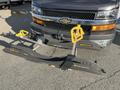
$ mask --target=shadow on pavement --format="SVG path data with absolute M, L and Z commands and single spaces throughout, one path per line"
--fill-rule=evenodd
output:
M 17 32 L 21 29 L 24 29 L 29 30 L 30 28 L 30 23 L 32 20 L 30 12 L 31 10 L 31 4 L 29 3 L 27 3 L 23 5 L 19 5 L 13 6 L 10 8 L 11 12 L 11 16 L 7 18 L 6 17 L 6 22 L 9 23 L 7 24 L 11 26 L 13 31 L 16 32 Z

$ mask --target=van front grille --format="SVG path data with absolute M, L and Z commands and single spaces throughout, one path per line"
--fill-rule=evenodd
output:
M 52 10 L 43 9 L 43 15 L 47 16 L 60 17 L 66 17 L 78 19 L 88 19 L 93 20 L 95 17 L 95 13 L 93 12 L 84 12 L 76 11 L 78 12 L 66 11 L 60 11 L 54 10 L 56 11 Z

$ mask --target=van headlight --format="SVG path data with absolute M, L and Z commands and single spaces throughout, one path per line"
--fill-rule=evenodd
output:
M 36 14 L 40 14 L 38 15 L 42 14 L 42 12 L 41 8 L 34 6 L 32 6 L 32 12 Z
M 118 9 L 112 9 L 114 10 L 106 11 L 102 11 L 98 12 L 95 18 L 96 19 L 116 19 L 117 17 L 117 15 Z

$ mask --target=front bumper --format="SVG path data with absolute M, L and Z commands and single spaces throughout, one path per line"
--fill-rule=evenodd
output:
M 88 25 L 102 25 L 107 24 L 116 23 L 116 20 L 92 20 L 84 19 L 80 19 L 68 18 L 71 20 L 69 24 L 75 24 Z M 45 16 L 32 13 L 32 16 L 37 18 L 41 20 L 48 21 L 53 21 L 57 23 L 61 23 L 60 22 L 61 17 L 57 17 Z
M 61 47 L 66 48 L 72 47 L 71 39 L 70 36 L 70 32 L 68 32 L 61 30 L 59 33 L 61 36 L 61 33 L 64 33 L 64 41 L 59 40 L 53 35 L 57 35 L 55 34 L 58 33 L 58 32 L 59 31 L 53 28 L 47 28 L 43 26 L 36 24 L 33 22 L 31 24 L 31 28 L 33 32 L 40 34 L 43 34 L 44 35 L 44 39 L 47 40 L 47 44 L 49 45 Z M 91 33 L 91 35 L 88 35 L 84 36 L 84 39 L 77 43 L 77 47 L 80 48 L 78 47 L 90 48 L 95 49 L 99 49 L 103 48 L 107 46 L 111 43 L 113 39 L 115 34 L 114 31 L 115 30 L 108 32 L 103 32 L 106 34 L 101 34 L 100 32 L 96 33 Z

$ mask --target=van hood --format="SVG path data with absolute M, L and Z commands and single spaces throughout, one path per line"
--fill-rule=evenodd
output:
M 113 9 L 117 7 L 117 4 L 115 3 L 110 3 L 112 2 L 108 3 L 109 2 L 105 3 L 97 2 L 98 3 L 93 2 L 89 3 L 91 2 L 87 3 L 75 3 L 70 2 L 68 3 L 69 2 L 65 3 L 61 2 L 63 3 L 59 2 L 53 2 L 51 3 L 47 3 L 41 4 L 39 3 L 41 8 L 57 9 L 70 10 L 93 10 L 97 11 L 102 10 L 109 10 Z

